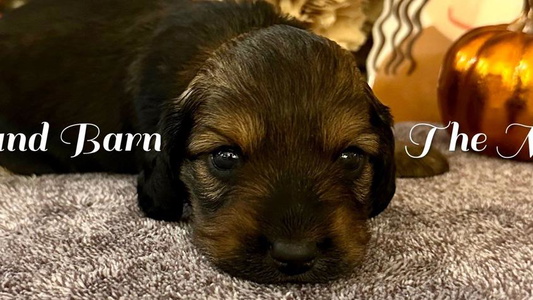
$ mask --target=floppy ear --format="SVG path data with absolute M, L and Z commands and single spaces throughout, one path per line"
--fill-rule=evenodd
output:
M 147 217 L 159 220 L 174 221 L 179 220 L 182 216 L 184 200 L 187 198 L 187 192 L 185 186 L 177 177 L 170 166 L 168 156 L 163 153 L 147 153 L 144 160 L 143 169 L 138 177 L 137 189 L 139 206 Z
M 190 98 L 191 92 L 185 91 L 178 101 L 174 102 L 164 109 L 161 119 L 158 126 L 158 130 L 162 137 L 162 147 L 161 152 L 150 152 L 146 153 L 144 158 L 143 169 L 139 175 L 137 188 L 138 196 L 138 204 L 147 217 L 159 220 L 176 221 L 182 217 L 184 203 L 188 200 L 189 195 L 186 187 L 179 177 L 182 164 L 186 154 L 187 140 L 190 134 L 193 124 L 193 115 L 195 108 Z
M 370 159 L 373 166 L 374 172 L 370 196 L 370 200 L 369 217 L 374 217 L 381 213 L 388 205 L 394 195 L 396 186 L 395 182 L 396 176 L 394 155 L 395 143 L 393 132 L 392 130 L 393 122 L 389 109 L 378 100 L 368 85 L 365 82 L 365 92 L 370 102 L 370 121 L 373 126 L 378 129 L 380 140 L 380 144 L 379 155 Z

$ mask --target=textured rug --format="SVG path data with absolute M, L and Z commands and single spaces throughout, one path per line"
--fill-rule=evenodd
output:
M 115 298 L 258 299 L 533 299 L 533 165 L 463 153 L 448 153 L 452 171 L 439 177 L 424 179 L 399 179 L 396 197 L 383 214 L 371 221 L 373 236 L 365 264 L 348 277 L 326 284 L 300 284 L 262 285 L 234 278 L 218 271 L 190 244 L 190 226 L 185 223 L 166 223 L 143 218 L 136 206 L 135 181 L 133 176 L 95 174 L 28 177 L 0 174 L 0 299 L 23 298 L 90 298 L 94 299 Z M 397 134 L 404 137 L 410 124 L 397 125 Z M 435 143 L 444 146 L 447 136 L 441 135 Z

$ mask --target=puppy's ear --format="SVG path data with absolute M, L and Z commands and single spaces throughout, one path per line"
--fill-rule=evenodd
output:
M 161 152 L 150 152 L 145 154 L 143 169 L 139 175 L 137 188 L 138 194 L 138 204 L 147 217 L 159 220 L 176 221 L 182 217 L 184 203 L 188 200 L 189 195 L 186 187 L 179 177 L 181 167 L 186 155 L 187 141 L 193 126 L 193 115 L 196 108 L 190 91 L 185 91 L 178 101 L 169 104 L 164 110 L 158 126 L 162 139 L 162 147 Z
M 143 169 L 138 177 L 137 189 L 138 195 L 138 204 L 146 216 L 157 220 L 178 221 L 182 216 L 184 202 L 187 197 L 187 192 L 185 186 L 177 177 L 174 173 L 169 163 L 169 159 L 165 153 L 147 153 L 144 158 Z
M 422 153 L 424 146 L 409 144 L 405 142 L 397 140 L 396 143 L 395 155 L 396 169 L 396 176 L 399 178 L 414 178 L 429 177 L 439 175 L 449 171 L 449 166 L 448 159 L 440 152 L 436 148 L 431 147 L 427 155 L 421 158 L 413 158 L 408 155 L 407 150 L 412 155 L 418 156 Z
M 370 103 L 370 122 L 378 131 L 380 138 L 380 145 L 379 154 L 371 159 L 373 166 L 374 172 L 370 196 L 369 218 L 376 216 L 386 208 L 394 195 L 396 186 L 395 181 L 395 164 L 394 155 L 395 143 L 392 129 L 393 121 L 389 109 L 378 100 L 368 85 L 365 82 L 364 87 L 365 93 Z

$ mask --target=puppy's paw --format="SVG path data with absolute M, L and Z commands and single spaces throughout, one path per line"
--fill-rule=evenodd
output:
M 396 141 L 395 153 L 396 171 L 396 177 L 409 177 L 413 178 L 428 177 L 442 174 L 450 170 L 447 158 L 437 150 L 433 148 L 430 149 L 426 156 L 419 158 L 413 158 L 408 155 L 405 148 L 407 145 L 407 150 L 411 155 L 416 156 L 420 155 L 424 148 L 423 146 L 409 145 L 401 141 Z

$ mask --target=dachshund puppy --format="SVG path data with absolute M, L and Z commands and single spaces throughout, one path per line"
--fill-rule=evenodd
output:
M 193 214 L 194 242 L 214 264 L 233 275 L 260 282 L 318 282 L 330 280 L 348 272 L 361 263 L 369 238 L 367 220 L 385 210 L 395 192 L 395 147 L 390 111 L 377 100 L 357 69 L 354 56 L 336 44 L 307 30 L 305 25 L 281 15 L 266 2 L 209 2 L 133 0 L 42 0 L 33 2 L 0 18 L 0 132 L 34 133 L 44 120 L 51 125 L 47 152 L 0 152 L 0 164 L 19 174 L 40 174 L 58 172 L 139 172 L 138 187 L 139 206 L 149 218 L 165 220 L 180 220 L 184 202 L 191 203 Z M 63 128 L 79 122 L 95 123 L 101 129 L 101 136 L 110 133 L 146 132 L 162 134 L 162 151 L 128 153 L 103 151 L 70 159 L 72 147 L 61 142 L 60 133 Z M 402 163 L 401 175 L 428 176 L 444 172 L 448 168 L 445 158 L 433 152 L 427 160 L 419 160 L 414 164 L 419 171 L 409 172 L 410 163 Z M 409 157 L 398 152 L 397 160 L 408 161 Z

